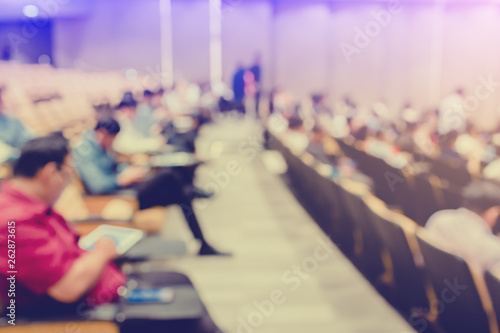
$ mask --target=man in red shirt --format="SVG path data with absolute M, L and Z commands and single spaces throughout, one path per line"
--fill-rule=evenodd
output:
M 111 239 L 103 238 L 98 241 L 94 250 L 86 251 L 80 249 L 77 243 L 77 236 L 63 218 L 51 208 L 71 178 L 72 168 L 67 142 L 64 138 L 53 136 L 32 140 L 25 147 L 14 168 L 14 178 L 2 184 L 0 195 L 0 276 L 1 297 L 4 304 L 11 301 L 7 299 L 10 282 L 6 278 L 15 275 L 16 282 L 15 303 L 18 309 L 36 309 L 55 301 L 59 303 L 74 303 L 83 301 L 90 306 L 110 302 L 118 297 L 117 289 L 125 283 L 125 276 L 110 262 L 117 257 L 115 245 Z M 8 252 L 9 247 L 15 250 Z
M 0 297 L 4 310 L 14 301 L 16 317 L 32 317 L 43 318 L 48 315 L 78 314 L 84 310 L 100 304 L 109 303 L 118 300 L 118 289 L 125 284 L 126 278 L 111 262 L 118 256 L 114 242 L 108 238 L 102 238 L 97 241 L 94 251 L 87 251 L 80 249 L 77 243 L 78 237 L 62 216 L 53 211 L 52 207 L 71 178 L 73 170 L 67 140 L 56 136 L 35 139 L 27 143 L 14 167 L 14 178 L 3 183 L 0 190 Z M 130 331 L 136 331 L 134 324 L 148 331 L 215 333 L 220 331 L 202 305 L 200 317 L 166 321 L 157 321 L 146 318 L 142 321 L 133 321 L 125 327 Z M 189 278 L 182 274 L 173 272 L 153 272 L 148 276 L 135 277 L 139 285 L 147 288 L 180 285 L 193 288 Z M 10 293 L 13 284 L 16 295 Z

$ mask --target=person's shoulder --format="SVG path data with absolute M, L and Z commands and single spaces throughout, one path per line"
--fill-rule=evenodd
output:
M 15 222 L 17 226 L 20 222 L 24 226 L 38 221 L 39 217 L 43 215 L 44 209 L 41 205 L 28 205 L 24 204 L 19 201 L 12 198 L 7 197 L 0 194 L 0 210 L 2 213 L 0 217 L 0 228 L 5 231 L 8 223 Z
M 93 152 L 97 150 L 97 147 L 95 142 L 95 138 L 93 132 L 89 131 L 88 131 L 84 133 L 83 133 L 74 147 L 72 153 L 73 151 L 73 156 L 76 158 L 84 157 L 88 157 L 93 154 Z
M 459 210 L 455 210 L 449 209 L 447 210 L 443 210 L 433 213 L 425 225 L 426 230 L 427 229 L 433 229 L 437 227 L 445 226 L 452 222 L 456 220 L 460 217 L 460 213 Z
M 0 120 L 2 120 L 7 123 L 11 125 L 13 125 L 22 124 L 20 120 L 14 116 L 10 114 L 4 113 L 3 113 L 0 118 Z
M 43 215 L 44 212 L 48 209 L 47 205 L 42 202 L 38 202 L 30 198 L 18 191 L 14 189 L 9 181 L 5 181 L 0 188 L 0 224 L 9 222 L 13 220 L 18 221 L 29 221 L 33 219 L 37 216 Z

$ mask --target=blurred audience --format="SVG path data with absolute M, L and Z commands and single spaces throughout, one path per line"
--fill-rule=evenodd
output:
M 112 194 L 123 189 L 136 189 L 139 203 L 139 209 L 143 210 L 159 206 L 163 207 L 176 204 L 181 207 L 186 220 L 195 238 L 201 242 L 200 255 L 216 255 L 223 254 L 209 245 L 204 236 L 195 213 L 192 203 L 195 198 L 206 196 L 205 193 L 200 193 L 193 185 L 194 169 L 181 173 L 169 169 L 152 172 L 145 166 L 129 166 L 125 164 L 119 164 L 116 159 L 116 153 L 113 149 L 114 143 L 121 130 L 120 124 L 114 118 L 103 118 L 98 123 L 93 131 L 87 131 L 75 148 L 74 153 L 76 168 L 89 194 Z
M 125 287 L 127 278 L 112 262 L 118 256 L 114 241 L 109 238 L 98 238 L 94 249 L 90 251 L 82 250 L 78 245 L 78 236 L 64 218 L 51 208 L 71 179 L 73 169 L 67 141 L 59 136 L 37 138 L 27 143 L 14 167 L 14 178 L 2 184 L 0 195 L 0 208 L 2 212 L 0 240 L 0 244 L 7 249 L 10 237 L 7 226 L 15 226 L 15 238 L 18 261 L 16 279 L 16 316 L 27 318 L 42 318 L 56 313 L 61 316 L 79 313 L 85 308 L 91 308 L 97 305 L 115 302 L 119 299 L 119 289 Z M 144 318 L 143 328 L 149 331 L 162 330 L 214 333 L 220 332 L 204 308 L 200 319 L 163 322 Z M 146 284 L 158 287 L 166 286 L 172 279 L 172 273 L 160 273 L 148 278 L 147 274 L 143 275 Z M 7 250 L 0 257 L 3 261 L 0 265 L 1 284 L 4 291 L 9 289 L 9 272 Z M 189 279 L 184 275 L 175 273 L 176 283 L 191 285 Z M 140 279 L 133 277 L 138 286 L 145 284 Z M 0 296 L 5 304 L 9 301 L 5 294 Z

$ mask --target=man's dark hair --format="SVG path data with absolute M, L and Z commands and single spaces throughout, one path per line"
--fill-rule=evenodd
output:
M 125 107 L 135 107 L 137 106 L 137 102 L 134 97 L 132 92 L 125 92 L 120 103 L 116 108 L 118 110 Z
M 145 97 L 150 97 L 154 96 L 154 93 L 150 90 L 144 90 L 143 95 Z
M 289 129 L 296 129 L 300 128 L 303 124 L 303 120 L 301 119 L 299 115 L 292 115 L 289 119 Z
M 119 123 L 114 118 L 110 117 L 104 117 L 99 120 L 95 128 L 95 131 L 102 129 L 104 129 L 108 134 L 115 135 L 119 133 L 121 129 Z
M 464 189 L 462 193 L 464 202 L 463 203 L 464 207 L 477 213 L 482 213 L 495 206 L 500 206 L 500 183 L 492 180 L 474 180 L 468 185 Z
M 62 166 L 66 157 L 69 153 L 68 141 L 64 138 L 60 136 L 53 136 L 37 138 L 30 141 L 25 145 L 18 160 L 14 164 L 13 172 L 15 177 L 16 176 L 31 178 L 35 177 L 39 170 L 46 166 L 48 163 L 55 162 L 59 170 Z

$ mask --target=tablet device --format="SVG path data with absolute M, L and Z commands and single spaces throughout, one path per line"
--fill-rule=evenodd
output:
M 121 255 L 128 251 L 132 247 L 144 237 L 144 232 L 140 230 L 104 224 L 99 226 L 90 233 L 79 240 L 78 244 L 82 249 L 87 250 L 92 250 L 95 246 L 98 239 L 103 237 L 110 238 L 114 241 L 118 254 Z

